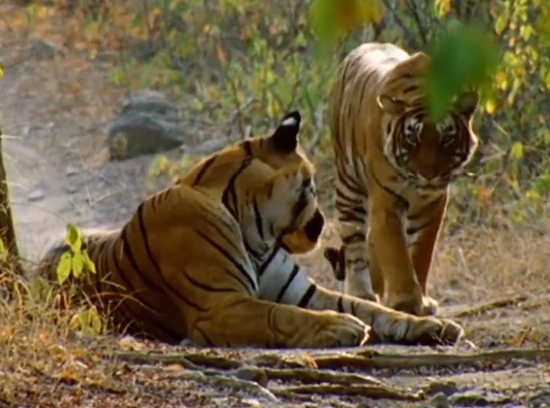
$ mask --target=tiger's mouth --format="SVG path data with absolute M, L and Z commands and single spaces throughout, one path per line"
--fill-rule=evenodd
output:
M 316 210 L 312 217 L 306 223 L 304 226 L 304 231 L 307 238 L 313 242 L 318 241 L 323 231 L 325 223 L 325 220 L 323 215 L 319 209 Z

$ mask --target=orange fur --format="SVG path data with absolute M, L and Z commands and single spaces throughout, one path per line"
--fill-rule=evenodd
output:
M 447 206 L 449 186 L 453 179 L 459 176 L 477 148 L 477 137 L 472 129 L 472 118 L 478 103 L 477 93 L 469 92 L 459 96 L 445 118 L 438 123 L 431 122 L 425 104 L 423 82 L 430 65 L 430 57 L 420 52 L 410 55 L 392 44 L 366 43 L 351 51 L 341 63 L 330 98 L 329 111 L 331 132 L 337 169 L 336 202 L 341 238 L 345 247 L 345 293 L 377 301 L 381 295 L 384 305 L 418 315 L 436 314 L 437 302 L 426 295 L 426 284 L 436 243 Z
M 461 327 L 452 321 L 419 317 L 395 311 L 379 305 L 323 288 L 310 279 L 304 269 L 291 260 L 289 253 L 305 253 L 317 245 L 324 226 L 324 217 L 318 205 L 314 180 L 314 166 L 306 157 L 299 143 L 300 114 L 293 111 L 285 116 L 271 136 L 254 138 L 232 145 L 200 162 L 174 185 L 147 198 L 121 230 L 107 233 L 85 233 L 85 246 L 97 269 L 93 286 L 99 293 L 112 292 L 103 298 L 105 304 L 121 301 L 115 310 L 107 310 L 116 330 L 173 343 L 188 339 L 199 345 L 218 346 L 303 347 L 332 347 L 362 345 L 369 339 L 404 344 L 455 343 L 463 333 Z M 40 268 L 43 275 L 52 276 L 60 256 L 66 249 L 62 245 L 52 249 L 42 260 Z M 114 289 L 107 280 L 117 285 Z

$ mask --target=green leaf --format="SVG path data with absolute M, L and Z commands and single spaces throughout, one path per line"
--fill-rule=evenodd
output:
M 89 323 L 92 334 L 97 335 L 101 334 L 102 324 L 101 317 L 95 306 L 92 306 L 89 310 L 88 312 L 89 316 Z
M 377 23 L 382 19 L 384 11 L 384 7 L 381 0 L 314 0 L 311 5 L 310 10 L 310 18 L 313 30 L 318 39 L 322 50 L 333 45 L 338 39 L 362 25 L 368 23 Z
M 511 146 L 510 156 L 512 159 L 517 161 L 521 160 L 524 156 L 524 147 L 522 143 L 520 142 L 516 142 Z
M 85 262 L 82 250 L 78 252 L 74 253 L 72 257 L 72 272 L 75 277 L 78 278 L 81 274 L 84 268 Z
M 82 242 L 82 238 L 80 230 L 75 224 L 69 223 L 68 222 L 67 227 L 66 242 L 71 248 L 74 253 L 81 251 Z
M 7 261 L 8 257 L 8 251 L 3 239 L 0 238 L 0 261 L 4 262 Z
M 96 273 L 96 268 L 94 262 L 90 259 L 88 254 L 87 251 L 82 251 L 81 254 L 83 257 L 84 263 L 85 265 L 91 273 Z
M 0 65 L 0 78 L 2 78 L 4 74 L 3 68 L 1 64 Z
M 58 282 L 61 286 L 69 277 L 71 272 L 72 264 L 72 257 L 71 253 L 67 251 L 62 254 L 57 266 L 56 273 Z
M 434 36 L 435 40 L 430 45 L 428 52 L 433 60 L 426 78 L 425 89 L 431 118 L 435 121 L 440 120 L 448 111 L 457 96 L 470 89 L 475 89 L 483 95 L 491 94 L 492 78 L 500 62 L 500 53 L 492 38 L 487 35 L 485 31 L 473 25 L 467 26 L 457 20 L 452 20 L 440 35 Z
M 443 17 L 449 13 L 451 11 L 452 7 L 451 0 L 434 0 L 434 6 L 436 13 L 437 17 Z

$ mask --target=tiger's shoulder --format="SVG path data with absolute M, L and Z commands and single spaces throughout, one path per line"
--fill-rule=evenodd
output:
M 347 88 L 347 97 L 373 101 L 373 106 L 377 105 L 376 99 L 371 96 L 382 94 L 413 103 L 422 98 L 423 94 L 421 84 L 431 63 L 430 57 L 422 52 L 410 54 L 403 49 L 393 44 L 372 42 L 359 45 L 345 56 L 340 65 L 337 74 L 337 82 L 343 90 Z

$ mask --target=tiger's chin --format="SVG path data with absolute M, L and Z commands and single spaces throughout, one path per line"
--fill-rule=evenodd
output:
M 325 221 L 324 217 L 320 210 L 316 210 L 312 217 L 306 222 L 304 226 L 284 235 L 281 240 L 281 246 L 290 253 L 297 254 L 302 254 L 307 253 L 316 248 L 320 241 L 320 238 L 324 229 Z

